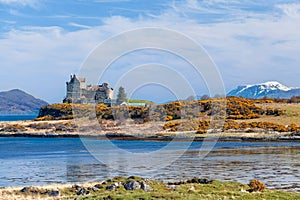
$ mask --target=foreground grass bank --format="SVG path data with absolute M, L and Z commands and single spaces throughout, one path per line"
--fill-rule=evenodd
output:
M 0 189 L 0 200 L 9 199 L 79 199 L 94 200 L 103 199 L 198 199 L 246 199 L 268 199 L 272 200 L 277 199 L 288 199 L 286 200 L 300 199 L 300 194 L 296 193 L 263 189 L 265 188 L 252 184 L 243 184 L 235 182 L 228 182 L 212 181 L 205 179 L 194 178 L 187 181 L 182 181 L 170 183 L 165 183 L 161 181 L 145 179 L 136 177 L 122 178 L 124 177 L 115 177 L 114 179 L 110 179 L 102 182 L 77 185 L 68 185 L 37 187 L 13 188 L 8 188 Z M 264 190 L 260 192 L 254 192 L 250 190 Z

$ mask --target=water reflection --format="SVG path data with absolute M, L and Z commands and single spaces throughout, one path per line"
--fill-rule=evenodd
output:
M 208 177 L 209 178 L 223 180 L 237 181 L 245 183 L 254 178 L 262 181 L 270 188 L 292 190 L 300 192 L 300 172 L 299 163 L 300 147 L 258 147 L 260 148 L 232 149 L 220 149 L 212 151 L 205 159 L 199 160 L 193 160 L 197 155 L 198 152 L 194 151 L 189 151 L 180 159 L 167 168 L 165 168 L 153 177 L 157 178 L 164 176 L 164 179 L 185 179 L 192 176 Z M 172 173 L 170 173 L 170 169 L 172 166 Z
M 174 162 L 156 171 L 151 171 L 151 166 L 146 162 L 153 162 L 146 157 L 143 165 L 136 166 L 127 173 L 122 171 L 135 161 L 135 157 L 128 158 L 107 150 L 106 160 L 110 159 L 115 166 L 110 168 L 93 157 L 84 147 L 79 139 L 36 139 L 24 138 L 22 139 L 9 138 L 0 140 L 0 186 L 16 186 L 41 185 L 53 183 L 100 181 L 117 175 L 124 176 L 136 175 L 168 181 L 184 179 L 190 178 L 194 176 L 213 179 L 236 181 L 247 183 L 253 178 L 258 179 L 264 182 L 268 188 L 272 188 L 297 191 L 300 192 L 300 143 L 295 143 L 291 144 L 285 143 L 218 143 L 215 149 L 211 152 L 203 159 L 199 159 L 199 143 L 195 143 L 187 152 Z M 159 155 L 161 159 L 169 158 L 173 156 L 177 156 L 178 151 L 175 149 Z M 145 148 L 147 142 L 139 141 L 135 141 L 137 144 L 132 141 L 128 144 L 133 151 L 133 146 L 141 148 Z M 154 142 L 149 142 L 152 148 L 161 144 Z M 102 141 L 92 141 L 98 143 L 101 148 Z M 127 143 L 123 141 L 124 149 Z M 265 145 L 269 145 L 269 147 L 262 147 Z M 136 149 L 137 153 L 141 150 Z
M 243 183 L 247 183 L 252 179 L 257 179 L 262 181 L 266 184 L 268 188 L 278 189 L 282 189 L 300 192 L 300 165 L 299 161 L 300 147 L 260 147 L 258 148 L 224 149 L 217 149 L 213 151 L 204 159 L 197 159 L 198 151 L 189 150 L 182 157 L 170 165 L 158 171 L 150 171 L 149 167 L 145 165 L 138 168 L 132 169 L 132 173 L 126 173 L 122 171 L 128 163 L 124 160 L 118 163 L 119 171 L 111 170 L 103 164 L 96 163 L 88 164 L 80 162 L 73 162 L 73 165 L 67 165 L 67 182 L 82 182 L 94 180 L 103 180 L 103 178 L 109 178 L 113 176 L 119 175 L 123 176 L 136 175 L 168 181 L 180 180 L 190 178 L 194 176 L 213 179 L 232 181 L 238 181 Z M 137 173 L 143 171 L 143 174 Z

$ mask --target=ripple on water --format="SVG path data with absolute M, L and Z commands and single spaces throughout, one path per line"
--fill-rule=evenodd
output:
M 0 148 L 0 186 L 9 186 L 42 185 L 52 183 L 81 182 L 101 180 L 118 175 L 127 176 L 136 174 L 147 177 L 170 181 L 187 179 L 194 176 L 213 179 L 236 181 L 247 183 L 253 178 L 258 179 L 264 182 L 268 188 L 282 189 L 300 192 L 300 145 L 296 146 L 279 146 L 288 144 L 250 143 L 223 143 L 217 144 L 217 148 L 212 151 L 204 159 L 200 159 L 197 149 L 200 145 L 196 144 L 181 157 L 169 166 L 164 167 L 157 171 L 153 171 L 146 165 L 135 168 L 129 173 L 121 171 L 127 162 L 116 162 L 113 170 L 109 168 L 97 160 L 87 152 L 80 139 L 37 139 L 39 138 L 5 139 L 2 138 Z M 136 147 L 142 148 L 144 145 L 143 141 L 136 141 Z M 134 149 L 135 141 L 130 141 L 130 150 Z M 171 157 L 178 153 L 175 148 L 174 152 L 168 152 Z M 157 143 L 155 142 L 149 142 L 152 149 Z M 92 141 L 99 144 L 99 148 L 101 148 L 101 141 Z M 126 142 L 123 141 L 122 147 L 126 148 Z M 107 152 L 106 156 L 110 158 L 111 154 Z M 269 147 L 261 147 L 264 145 L 272 145 Z M 19 149 L 13 148 L 15 144 Z M 139 171 L 144 173 L 135 173 Z

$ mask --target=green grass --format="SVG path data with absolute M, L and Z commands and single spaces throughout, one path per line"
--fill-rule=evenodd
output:
M 153 102 L 148 100 L 142 100 L 130 99 L 129 98 L 128 103 L 142 103 L 149 104 L 153 104 Z
M 248 185 L 235 182 L 228 182 L 214 181 L 210 184 L 185 183 L 180 185 L 175 189 L 169 189 L 166 184 L 161 181 L 154 180 L 150 180 L 148 184 L 154 189 L 150 192 L 146 192 L 140 189 L 133 191 L 126 191 L 123 186 L 122 186 L 114 191 L 106 191 L 105 187 L 113 183 L 106 183 L 103 188 L 95 192 L 91 192 L 87 195 L 75 195 L 76 191 L 70 187 L 61 187 L 60 191 L 61 193 L 59 197 L 55 197 L 55 199 L 74 199 L 76 198 L 82 200 L 94 200 L 105 199 L 109 197 L 112 199 L 126 199 L 130 200 L 141 199 L 189 199 L 193 200 L 204 199 L 238 199 L 242 200 L 259 199 L 268 199 L 272 200 L 281 199 L 293 200 L 300 199 L 300 194 L 297 193 L 269 190 L 259 193 L 252 193 L 248 192 L 249 187 Z M 22 200 L 22 194 L 18 189 L 9 194 L 5 192 L 5 188 L 0 191 L 0 194 L 8 199 L 14 196 L 20 196 Z M 23 197 L 28 199 L 34 199 L 38 196 L 38 199 L 48 198 L 44 195 L 31 194 L 31 198 L 28 195 Z M 126 178 L 118 177 L 112 180 L 114 182 L 127 182 Z M 135 180 L 140 180 L 143 178 L 135 178 Z M 85 187 L 88 187 L 86 183 Z M 93 186 L 94 184 L 89 185 Z

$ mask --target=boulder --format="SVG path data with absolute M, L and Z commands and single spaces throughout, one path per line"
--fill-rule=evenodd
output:
M 85 195 L 90 193 L 83 187 L 82 187 L 75 193 L 78 195 Z
M 107 185 L 106 190 L 111 191 L 115 190 L 117 188 L 115 184 L 113 184 L 108 186 Z
M 141 188 L 141 186 L 139 182 L 133 180 L 129 180 L 124 184 L 124 188 L 127 190 L 136 190 Z
M 95 184 L 94 187 L 100 189 L 104 188 L 103 187 L 103 185 L 101 184 Z
M 141 189 L 147 192 L 149 192 L 153 190 L 151 186 L 147 185 L 144 181 L 142 182 L 141 183 Z
M 178 186 L 179 185 L 167 185 L 166 187 L 167 189 L 171 189 L 175 190 Z
M 88 187 L 88 190 L 91 191 L 95 192 L 99 190 L 99 188 L 95 187 Z
M 81 186 L 77 185 L 73 185 L 72 188 L 78 190 L 82 188 Z
M 27 187 L 25 187 L 20 190 L 22 193 L 29 193 L 29 188 Z
M 47 191 L 46 194 L 51 197 L 56 197 L 60 195 L 60 192 L 57 190 L 50 190 L 52 191 Z
M 213 182 L 213 181 L 205 178 L 203 179 L 198 179 L 198 183 L 203 184 L 209 184 Z

